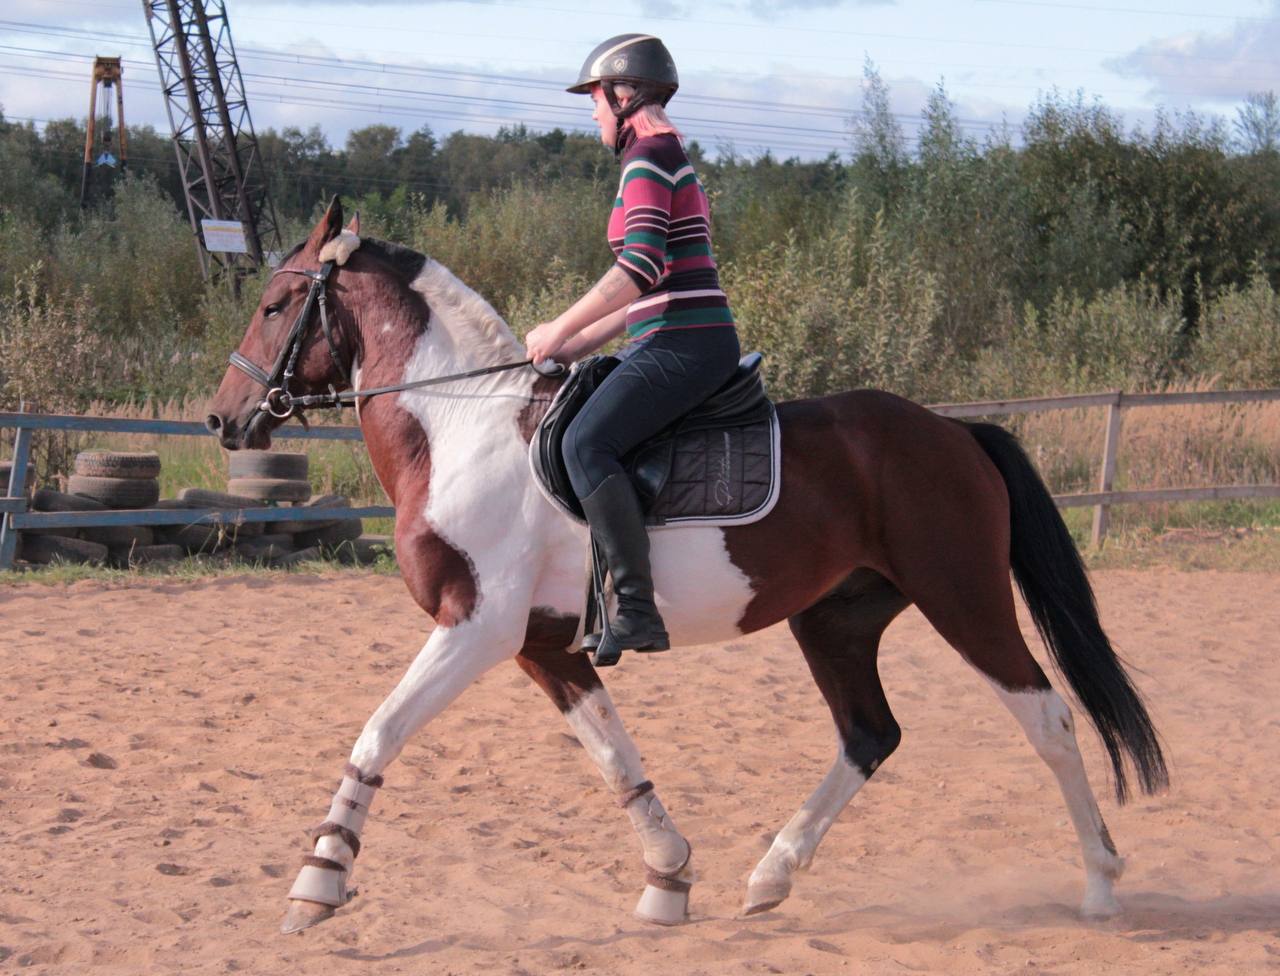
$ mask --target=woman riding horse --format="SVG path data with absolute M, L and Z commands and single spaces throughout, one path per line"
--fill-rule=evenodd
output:
M 664 107 L 679 86 L 670 52 L 657 37 L 626 33 L 606 40 L 589 54 L 570 92 L 592 94 L 601 141 L 621 159 L 621 182 L 608 225 L 608 241 L 617 261 L 591 290 L 555 320 L 539 325 L 526 336 L 527 352 L 535 362 L 556 358 L 573 361 L 626 331 L 630 341 L 623 355 L 624 363 L 602 382 L 566 431 L 563 443 L 566 469 L 612 577 L 618 601 L 617 616 L 601 638 L 600 655 L 607 660 L 615 649 L 664 650 L 670 646 L 666 628 L 655 605 L 648 537 L 639 498 L 619 459 L 632 449 L 703 401 L 731 377 L 740 355 L 737 333 L 711 250 L 708 202 Z

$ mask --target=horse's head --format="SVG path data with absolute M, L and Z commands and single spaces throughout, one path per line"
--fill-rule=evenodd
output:
M 340 268 L 359 244 L 358 216 L 344 231 L 341 202 L 336 196 L 306 241 L 282 262 L 274 273 L 212 401 L 205 424 L 227 449 L 269 447 L 271 432 L 291 415 L 286 395 L 299 396 L 349 386 L 349 374 L 355 351 L 354 320 L 341 303 Z

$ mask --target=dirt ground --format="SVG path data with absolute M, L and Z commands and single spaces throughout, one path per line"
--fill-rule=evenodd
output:
M 1084 923 L 1076 914 L 1083 878 L 1078 851 L 1053 779 L 988 689 L 912 610 L 889 629 L 881 671 L 904 733 L 903 746 L 839 820 L 787 903 L 751 920 L 736 917 L 747 876 L 772 836 L 827 771 L 834 749 L 829 717 L 784 626 L 726 645 L 627 658 L 606 680 L 674 819 L 692 840 L 699 877 L 688 926 L 648 927 L 629 915 L 641 887 L 639 849 L 628 822 L 550 703 L 510 664 L 489 674 L 407 747 L 376 801 L 355 878 L 362 894 L 324 926 L 287 938 L 276 932 L 307 829 L 322 819 L 349 749 L 364 721 L 419 648 L 428 626 L 396 578 L 350 575 L 9 586 L 0 591 L 0 842 L 0 970 L 66 974 L 643 973 L 1249 974 L 1280 971 L 1280 652 L 1280 575 L 1152 570 L 1095 573 L 1105 626 L 1138 673 L 1167 746 L 1175 784 L 1169 794 L 1115 807 L 1097 738 L 1081 728 L 1087 764 L 1128 871 L 1117 890 L 1126 914 L 1106 923 Z

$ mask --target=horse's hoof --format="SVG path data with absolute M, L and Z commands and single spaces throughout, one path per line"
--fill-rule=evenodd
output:
M 1081 914 L 1084 918 L 1097 920 L 1113 918 L 1121 913 L 1122 907 L 1113 894 L 1107 892 L 1104 894 L 1090 895 L 1085 898 L 1081 907 Z
M 772 881 L 753 884 L 749 884 L 741 915 L 748 916 L 762 913 L 777 907 L 789 896 L 791 888 L 790 882 L 785 881 Z
M 288 910 L 281 926 L 281 933 L 286 935 L 302 931 L 318 924 L 332 917 L 336 910 L 333 906 L 326 905 L 315 902 L 298 899 L 290 899 Z
M 649 923 L 667 926 L 683 924 L 687 920 L 688 892 L 676 892 L 664 890 L 647 884 L 633 914 L 636 918 Z

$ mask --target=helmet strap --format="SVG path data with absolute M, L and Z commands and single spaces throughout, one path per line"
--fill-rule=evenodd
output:
M 615 132 L 614 155 L 619 158 L 631 140 L 626 134 L 627 130 L 625 126 L 626 120 L 641 108 L 655 101 L 651 92 L 635 85 L 635 91 L 626 106 L 621 105 L 614 89 L 614 82 L 604 81 L 601 86 L 615 119 Z

